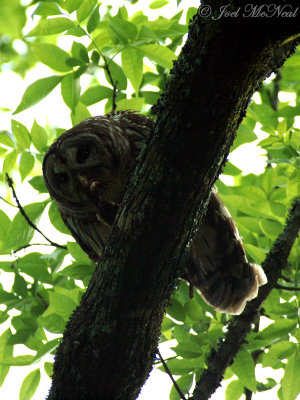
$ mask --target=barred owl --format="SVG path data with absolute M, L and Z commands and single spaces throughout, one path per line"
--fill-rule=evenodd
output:
M 112 225 L 132 172 L 136 164 L 136 159 L 145 145 L 147 139 L 151 134 L 154 123 L 153 119 L 128 111 L 121 111 L 102 116 L 88 118 L 63 134 L 52 144 L 45 156 L 43 163 L 44 178 L 51 197 L 56 201 L 63 220 L 78 243 L 93 261 L 97 261 L 109 236 Z M 265 275 L 260 267 L 247 261 L 243 245 L 234 221 L 214 189 L 213 188 L 206 214 L 190 246 L 183 277 L 198 291 L 205 301 L 217 310 L 238 315 L 244 308 L 246 302 L 257 295 L 258 287 L 266 282 Z

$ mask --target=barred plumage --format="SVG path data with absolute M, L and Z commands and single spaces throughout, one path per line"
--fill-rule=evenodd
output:
M 130 111 L 121 111 L 85 120 L 66 132 L 55 141 L 49 149 L 44 159 L 43 166 L 44 178 L 51 197 L 56 200 L 63 219 L 78 243 L 93 261 L 97 261 L 109 236 L 112 224 L 126 189 L 131 174 L 136 164 L 136 159 L 145 145 L 147 139 L 151 134 L 154 123 L 152 119 Z M 207 212 L 190 247 L 189 255 L 183 278 L 188 280 L 192 286 L 196 288 L 204 299 L 217 310 L 237 314 L 243 310 L 247 301 L 257 295 L 258 287 L 267 281 L 261 267 L 248 263 L 239 233 L 228 211 L 214 189 L 211 194 Z

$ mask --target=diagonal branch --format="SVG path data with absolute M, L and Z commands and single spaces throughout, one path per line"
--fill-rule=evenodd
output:
M 279 236 L 273 245 L 263 264 L 263 267 L 268 279 L 268 283 L 260 288 L 258 297 L 250 302 L 242 314 L 231 319 L 226 337 L 219 345 L 218 349 L 211 352 L 207 368 L 197 383 L 192 398 L 194 400 L 207 400 L 215 391 L 222 381 L 225 370 L 233 361 L 253 323 L 257 317 L 257 314 L 261 306 L 277 283 L 277 281 L 281 276 L 282 270 L 286 267 L 289 254 L 295 240 L 296 240 L 300 227 L 300 198 L 296 198 L 293 203 L 283 231 Z
M 275 18 L 267 23 L 257 19 L 238 19 L 234 21 L 208 18 L 202 18 L 197 14 L 190 25 L 189 36 L 171 73 L 164 95 L 156 108 L 157 118 L 153 136 L 142 155 L 112 229 L 111 235 L 86 292 L 68 324 L 62 341 L 57 351 L 49 400 L 79 399 L 116 400 L 134 400 L 148 376 L 154 361 L 163 316 L 177 279 L 181 272 L 183 256 L 187 245 L 201 220 L 211 187 L 221 170 L 253 92 L 271 72 L 278 69 L 295 50 L 298 39 L 293 36 L 300 31 L 298 20 L 286 22 Z M 226 0 L 219 0 L 218 3 L 227 4 Z M 215 2 L 207 0 L 206 4 Z
M 157 353 L 162 364 L 166 372 L 169 376 L 177 392 L 182 400 L 186 400 L 186 399 L 180 388 L 177 383 L 172 374 L 166 363 L 161 354 L 159 350 L 158 349 Z

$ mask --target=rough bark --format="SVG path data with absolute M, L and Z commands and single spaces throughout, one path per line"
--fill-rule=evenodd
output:
M 184 251 L 203 213 L 210 189 L 220 172 L 252 94 L 270 73 L 280 67 L 286 58 L 293 53 L 297 39 L 293 36 L 300 32 L 299 18 L 290 19 L 288 24 L 284 19 L 266 20 L 251 18 L 220 19 L 202 18 L 197 14 L 190 27 L 189 37 L 173 69 L 163 97 L 155 109 L 158 117 L 153 139 L 142 156 L 113 229 L 110 241 L 106 247 L 102 258 L 80 305 L 70 319 L 62 342 L 57 352 L 52 387 L 48 398 L 54 400 L 99 399 L 128 400 L 136 398 L 152 367 L 164 312 L 180 271 Z M 215 13 L 222 2 L 207 2 L 203 5 L 210 5 Z

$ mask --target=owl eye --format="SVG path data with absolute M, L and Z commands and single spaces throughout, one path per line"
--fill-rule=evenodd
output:
M 77 163 L 81 164 L 82 163 L 88 158 L 91 152 L 91 148 L 90 145 L 84 144 L 86 145 L 82 145 L 78 150 L 76 155 L 76 159 Z
M 62 172 L 57 174 L 56 173 L 56 178 L 59 185 L 64 185 L 68 183 L 69 181 L 69 177 L 67 173 Z

